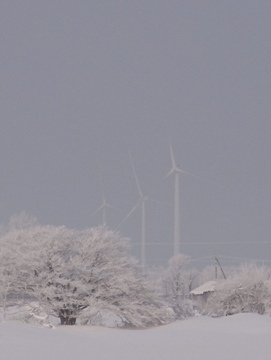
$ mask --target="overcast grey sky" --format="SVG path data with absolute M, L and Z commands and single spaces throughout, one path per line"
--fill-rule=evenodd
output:
M 186 176 L 181 179 L 181 251 L 195 258 L 216 255 L 271 260 L 271 252 L 271 6 L 270 0 L 186 1 L 139 0 L 135 1 L 50 1 L 4 1 L 0 2 L 1 99 L 0 166 L 0 210 L 1 222 L 5 223 L 11 215 L 23 210 L 36 216 L 42 224 L 62 225 L 78 228 L 101 224 L 102 214 L 91 215 L 102 203 L 102 192 L 98 171 L 100 165 L 106 201 L 115 207 L 108 210 L 108 225 L 115 229 L 139 198 L 129 159 L 129 150 L 132 155 L 143 193 L 161 203 L 149 201 L 147 207 L 147 262 L 158 265 L 173 254 L 173 178 L 164 178 L 171 167 L 169 145 L 172 141 L 177 163 L 185 170 L 215 183 Z M 140 232 L 140 214 L 139 209 L 121 227 L 122 234 L 132 239 L 134 253 L 139 256 Z

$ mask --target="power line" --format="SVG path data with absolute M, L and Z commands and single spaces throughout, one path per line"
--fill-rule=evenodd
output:
M 241 244 L 248 244 L 246 245 L 253 244 L 259 245 L 257 244 L 271 244 L 271 241 L 248 241 L 250 242 L 244 241 L 231 241 L 229 242 L 182 242 L 183 245 L 216 245 Z M 158 242 L 160 243 L 152 242 L 154 243 L 147 242 L 146 245 L 161 245 L 172 246 L 172 243 L 168 242 Z M 132 244 L 132 246 L 138 246 L 141 244 Z

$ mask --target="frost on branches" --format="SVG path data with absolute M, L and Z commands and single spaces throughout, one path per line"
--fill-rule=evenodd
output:
M 82 231 L 71 230 L 64 227 L 45 227 L 37 226 L 8 233 L 0 239 L 5 261 L 0 267 L 2 304 L 11 292 L 25 298 L 37 301 L 46 314 L 55 316 L 60 319 L 61 324 L 72 325 L 79 319 L 86 323 L 91 323 L 92 318 L 98 313 L 106 310 L 121 320 L 121 326 L 143 327 L 164 324 L 167 320 L 167 314 L 161 301 L 154 294 L 150 285 L 138 270 L 135 259 L 127 254 L 128 246 L 128 241 L 118 234 L 103 227 L 93 228 Z
M 270 273 L 270 269 L 264 268 L 260 268 L 254 265 L 243 265 L 240 269 L 231 276 L 225 280 L 220 281 L 216 286 L 215 292 L 210 297 L 205 308 L 204 313 L 213 316 L 219 316 L 230 315 L 245 312 L 262 314 L 267 313 L 271 314 L 271 300 Z
M 188 269 L 187 265 L 189 261 L 189 257 L 180 253 L 179 255 L 172 257 L 169 261 L 168 267 L 163 274 L 161 283 L 161 287 L 162 295 L 173 310 L 176 318 L 184 318 L 195 315 L 194 314 L 192 301 L 189 298 L 189 293 L 195 286 L 198 274 L 196 270 L 192 269 Z

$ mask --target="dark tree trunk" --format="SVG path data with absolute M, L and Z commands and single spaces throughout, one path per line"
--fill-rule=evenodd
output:
M 61 323 L 61 325 L 75 325 L 76 321 L 76 317 L 74 317 L 74 313 L 71 311 L 66 309 L 62 309 L 60 312 L 59 316 Z

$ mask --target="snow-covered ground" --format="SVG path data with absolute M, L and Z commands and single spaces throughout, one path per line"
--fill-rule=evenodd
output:
M 221 318 L 197 317 L 173 323 L 168 325 L 146 330 L 130 330 L 85 326 L 58 326 L 54 329 L 43 328 L 12 321 L 0 322 L 0 358 L 4 360 L 87 360 L 91 359 L 98 360 L 178 360 L 182 359 L 193 360 L 256 360 L 271 360 L 271 317 L 252 314 L 240 314 Z

